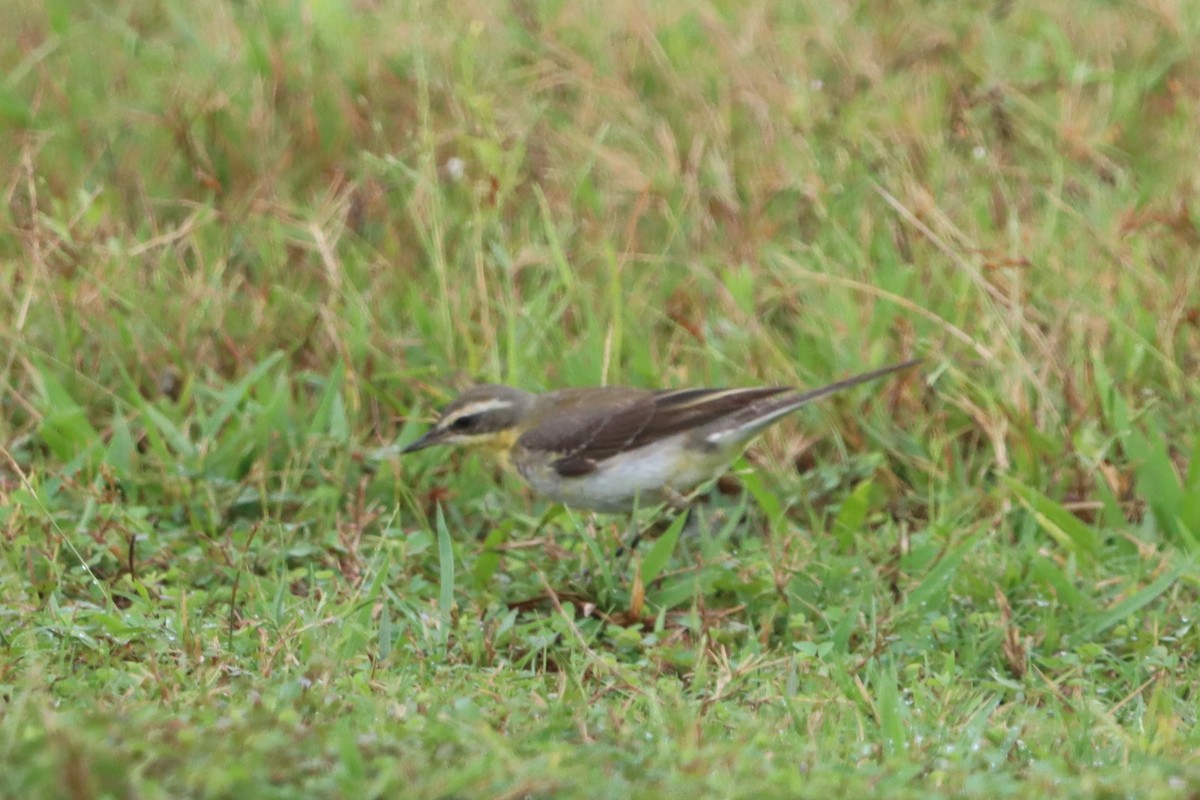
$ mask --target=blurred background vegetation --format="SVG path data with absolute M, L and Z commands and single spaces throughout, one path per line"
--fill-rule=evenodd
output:
M 855 792 L 1184 796 L 1195 784 L 1196 562 L 1200 524 L 1200 216 L 1200 7 L 1181 1 L 1031 3 L 512 0 L 508 2 L 7 0 L 0 9 L 0 483 L 0 760 L 0 794 L 96 796 L 275 793 L 549 796 Z M 436 405 L 469 381 L 504 381 L 536 390 L 565 385 L 815 384 L 911 355 L 927 359 L 923 375 L 847 394 L 776 429 L 739 470 L 746 492 L 716 499 L 713 531 L 622 565 L 610 557 L 624 524 L 557 513 L 475 458 L 395 455 Z

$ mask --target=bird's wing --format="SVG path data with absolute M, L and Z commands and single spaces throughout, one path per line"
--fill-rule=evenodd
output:
M 554 409 L 520 437 L 516 444 L 530 450 L 554 453 L 557 457 L 551 465 L 561 477 L 578 477 L 594 472 L 605 459 L 690 430 L 700 432 L 702 443 L 714 446 L 743 443 L 781 416 L 822 397 L 917 365 L 921 359 L 912 360 L 866 372 L 812 390 L 800 391 L 790 387 L 766 387 L 723 389 L 688 389 L 653 392 L 627 387 L 609 387 L 601 389 L 566 389 L 539 398 Z M 602 402 L 597 402 L 596 392 L 607 393 Z
M 785 386 L 742 389 L 695 389 L 655 392 L 619 387 L 604 389 L 609 395 L 603 403 L 597 403 L 590 390 L 564 390 L 549 398 L 556 409 L 519 438 L 517 444 L 527 449 L 553 452 L 558 455 L 552 466 L 561 477 L 578 477 L 595 471 L 601 462 L 619 453 L 636 449 L 676 434 L 696 429 L 752 406 L 757 401 L 789 391 Z

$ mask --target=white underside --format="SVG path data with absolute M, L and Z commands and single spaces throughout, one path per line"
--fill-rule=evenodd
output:
M 740 452 L 741 447 L 716 446 L 709 450 L 685 446 L 687 435 L 681 434 L 605 460 L 595 472 L 576 477 L 562 477 L 549 465 L 520 468 L 521 475 L 539 494 L 573 507 L 609 513 L 629 511 L 636 506 L 650 506 L 686 494 L 700 484 L 717 476 Z

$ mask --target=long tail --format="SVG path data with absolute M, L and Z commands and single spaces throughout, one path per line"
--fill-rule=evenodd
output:
M 893 373 L 908 369 L 922 363 L 923 359 L 917 358 L 863 373 L 814 389 L 797 394 L 790 397 L 791 404 L 795 408 L 822 398 L 830 394 L 887 376 Z
M 749 406 L 728 418 L 729 425 L 723 425 L 707 437 L 713 444 L 732 436 L 734 440 L 749 439 L 781 417 L 794 411 L 803 406 L 837 392 L 911 368 L 921 363 L 923 359 L 918 358 L 863 373 L 817 388 L 769 398 Z

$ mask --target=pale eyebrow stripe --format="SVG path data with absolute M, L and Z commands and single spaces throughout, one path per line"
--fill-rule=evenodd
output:
M 456 410 L 451 414 L 442 419 L 439 423 L 439 427 L 444 427 L 463 417 L 500 409 L 508 408 L 513 405 L 512 401 L 497 398 L 473 402 Z

